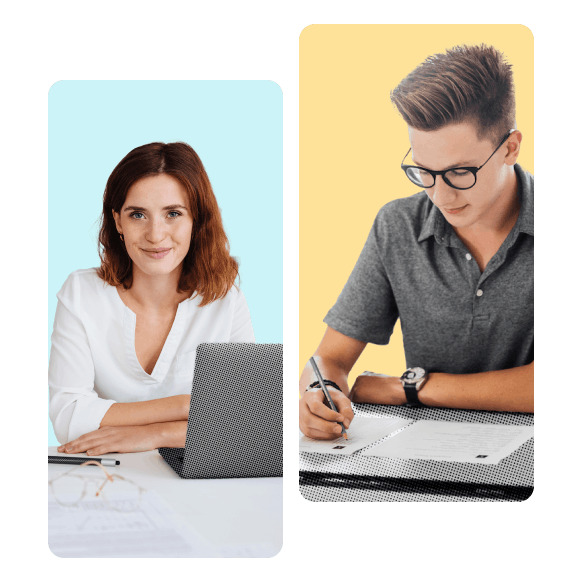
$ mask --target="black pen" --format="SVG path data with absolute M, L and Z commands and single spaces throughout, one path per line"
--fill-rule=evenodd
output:
M 58 456 L 54 456 L 48 455 L 48 463 L 59 464 L 76 465 L 80 465 L 88 461 L 96 461 L 100 463 L 104 466 L 108 466 L 109 467 L 113 466 L 120 465 L 120 461 L 115 459 L 107 458 L 80 457 Z
M 317 377 L 320 385 L 329 404 L 331 409 L 336 412 L 338 412 L 336 407 L 328 391 L 323 378 L 318 367 L 317 366 L 313 357 L 311 357 L 310 362 Z M 348 439 L 345 427 L 340 421 L 340 425 L 342 429 L 341 435 L 347 440 Z

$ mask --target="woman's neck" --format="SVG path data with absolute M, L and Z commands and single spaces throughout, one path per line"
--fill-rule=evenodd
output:
M 175 310 L 178 304 L 192 295 L 188 292 L 178 292 L 177 289 L 181 274 L 181 266 L 171 273 L 165 275 L 155 276 L 149 275 L 134 266 L 133 271 L 133 280 L 131 288 L 127 290 L 123 290 L 123 295 L 128 295 L 134 303 L 145 309 L 158 311 Z

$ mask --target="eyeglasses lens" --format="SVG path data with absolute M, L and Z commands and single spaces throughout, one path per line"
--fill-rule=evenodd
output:
M 406 173 L 408 177 L 413 183 L 417 185 L 426 188 L 431 188 L 434 184 L 434 180 L 433 176 L 429 173 L 418 168 L 411 167 L 406 169 Z
M 456 170 L 454 169 L 446 172 L 445 177 L 453 187 L 464 189 L 471 188 L 475 183 L 476 179 L 475 175 L 471 172 L 467 170 Z
M 467 170 L 455 169 L 447 171 L 444 176 L 446 181 L 453 187 L 461 189 L 467 189 L 473 187 L 476 181 L 476 176 L 471 172 Z M 419 168 L 407 168 L 406 173 L 409 179 L 415 184 L 424 188 L 429 188 L 435 185 L 435 181 L 433 175 Z
M 62 505 L 67 506 L 74 506 L 82 499 L 85 488 L 85 483 L 83 479 L 70 476 L 64 476 L 54 480 L 52 484 L 52 491 L 57 502 Z

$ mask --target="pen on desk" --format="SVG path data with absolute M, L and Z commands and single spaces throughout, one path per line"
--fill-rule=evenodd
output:
M 54 456 L 48 455 L 48 463 L 56 464 L 79 465 L 83 463 L 91 460 L 99 462 L 104 466 L 108 466 L 109 467 L 113 466 L 120 465 L 120 461 L 115 459 L 107 458 L 80 457 L 58 456 Z
M 316 375 L 320 385 L 329 404 L 331 409 L 336 412 L 338 412 L 336 407 L 328 391 L 323 378 L 317 365 L 313 357 L 309 360 Z M 340 425 L 342 429 L 341 435 L 347 440 L 348 439 L 345 427 L 340 421 Z

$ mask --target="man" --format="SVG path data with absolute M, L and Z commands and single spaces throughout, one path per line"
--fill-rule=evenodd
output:
M 397 405 L 405 404 L 486 410 L 533 412 L 533 177 L 516 164 L 523 135 L 515 128 L 515 98 L 511 67 L 494 47 L 464 45 L 430 57 L 399 84 L 390 96 L 408 126 L 411 147 L 401 165 L 408 178 L 425 191 L 387 204 L 380 210 L 361 255 L 338 300 L 326 316 L 327 330 L 314 356 L 339 412 L 334 412 L 324 404 L 324 396 L 309 363 L 300 378 L 300 428 L 305 435 L 318 439 L 334 439 L 341 433 L 340 421 L 348 428 L 353 416 L 350 401 Z M 350 393 L 347 381 L 349 372 L 368 343 L 387 344 L 398 317 L 401 321 L 408 372 L 401 376 L 359 375 Z

